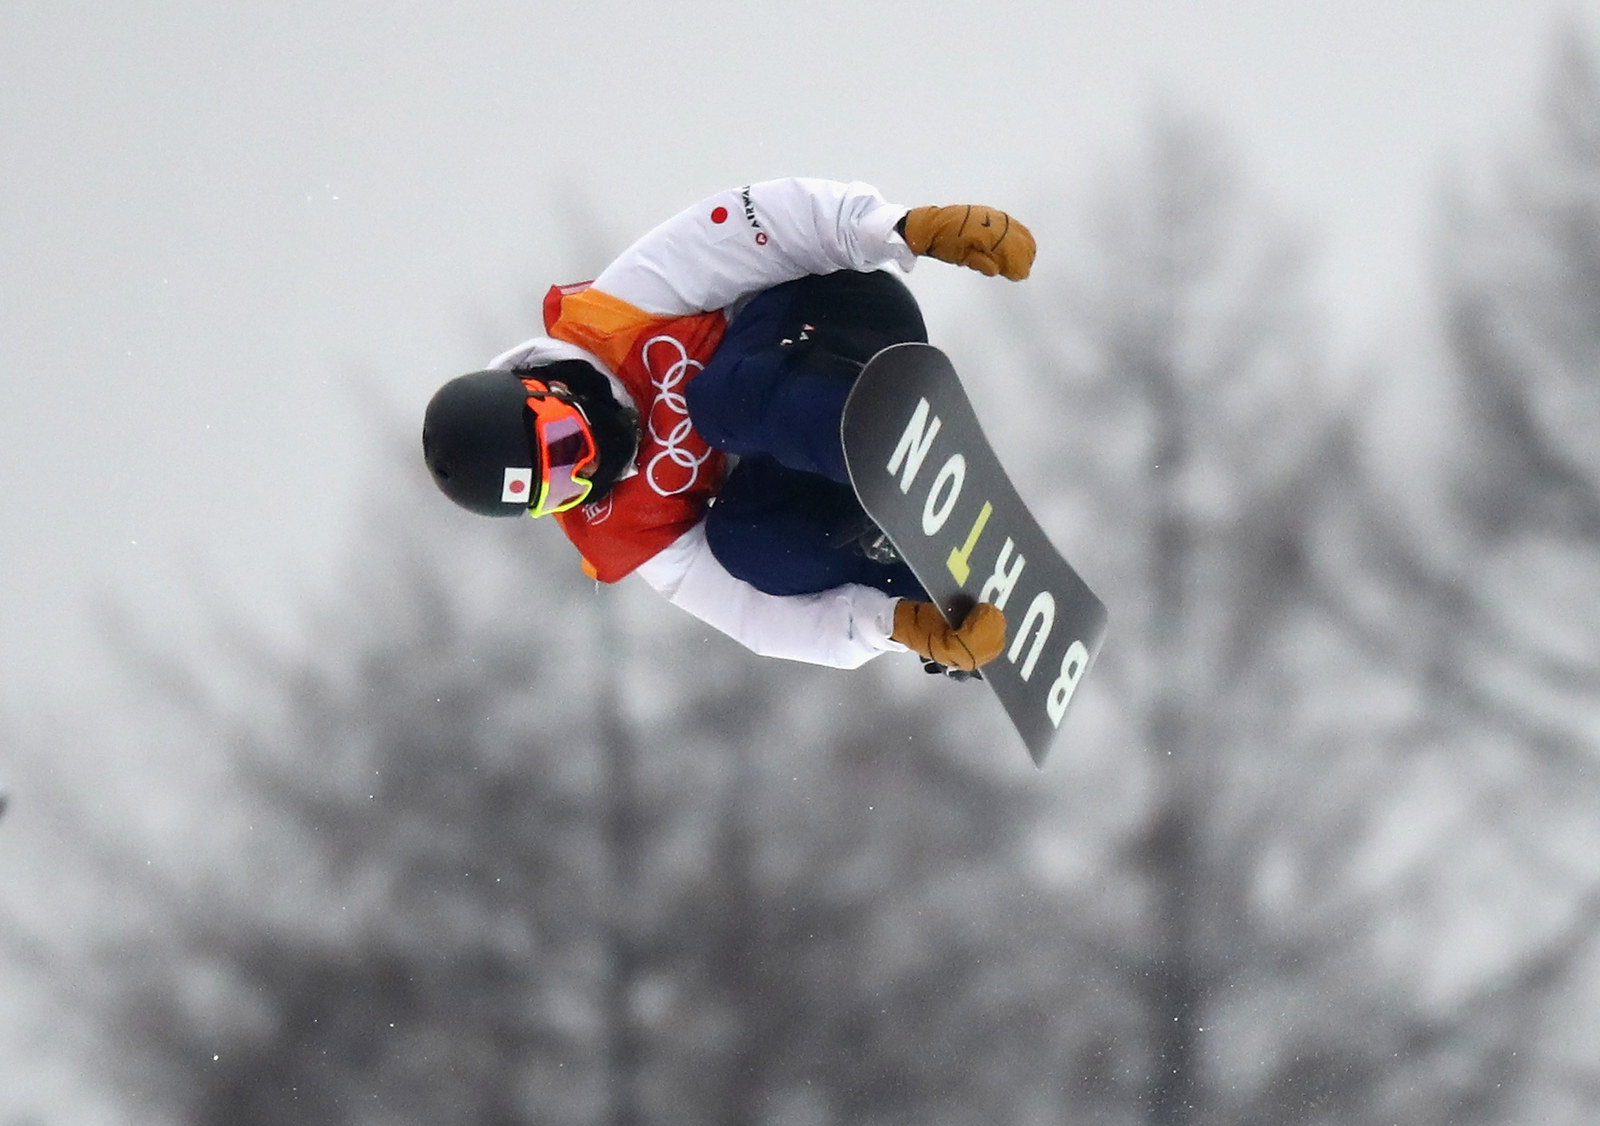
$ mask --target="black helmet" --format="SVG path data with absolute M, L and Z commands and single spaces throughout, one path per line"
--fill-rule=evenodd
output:
M 518 372 L 486 370 L 459 376 L 440 387 L 426 408 L 422 437 L 424 458 L 435 483 L 448 498 L 472 512 L 493 516 L 520 516 L 528 514 L 530 481 L 538 476 L 540 463 L 523 416 L 529 393 Z

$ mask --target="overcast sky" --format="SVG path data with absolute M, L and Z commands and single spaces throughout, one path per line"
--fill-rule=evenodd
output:
M 867 180 L 903 204 L 981 201 L 1016 210 L 1040 235 L 1042 272 L 1077 191 L 1162 98 L 1201 111 L 1231 135 L 1256 186 L 1313 234 L 1340 347 L 1356 351 L 1417 297 L 1425 220 L 1447 160 L 1488 150 L 1529 118 L 1562 12 L 1600 28 L 1600 0 L 1045 0 L 1040 3 L 862 2 L 664 4 L 490 0 L 443 5 L 243 0 L 11 0 L 0 6 L 0 464 L 0 707 L 73 690 L 86 667 L 88 594 L 111 590 L 183 635 L 184 584 L 210 584 L 270 622 L 341 562 L 361 499 L 381 487 L 360 402 L 375 395 L 401 417 L 417 416 L 434 386 L 535 330 L 534 299 L 548 283 L 592 275 L 616 244 L 719 187 L 791 173 Z M 925 289 L 935 341 L 986 284 L 975 275 Z

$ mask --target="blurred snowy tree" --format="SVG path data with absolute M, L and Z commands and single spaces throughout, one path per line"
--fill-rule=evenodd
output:
M 1071 264 L 1018 328 L 1035 441 L 1038 507 L 1059 527 L 1087 530 L 1063 542 L 1112 609 L 1112 636 L 1081 705 L 1075 743 L 1104 749 L 1061 764 L 1084 775 L 1079 798 L 1069 803 L 1058 848 L 1074 862 L 1075 939 L 1107 996 L 1099 1030 L 1066 1052 L 1083 1110 L 1098 1121 L 1142 1124 L 1392 1122 L 1395 1083 L 1438 1058 L 1417 998 L 1380 969 L 1382 922 L 1408 889 L 1375 868 L 1369 851 L 1383 838 L 1384 740 L 1405 667 L 1372 661 L 1338 591 L 1360 577 L 1341 572 L 1372 501 L 1363 483 L 1354 405 L 1324 369 L 1297 239 L 1245 190 L 1225 144 L 1202 123 L 1158 114 L 1140 157 L 1107 175 L 1084 239 L 1054 256 Z
M 724 746 L 717 815 L 705 837 L 698 892 L 679 903 L 670 948 L 688 957 L 677 1026 L 675 1081 L 703 1087 L 716 1076 L 715 1096 L 693 1120 L 731 1125 L 771 1121 L 931 1123 L 1009 1120 L 1034 1098 L 1048 1075 L 1049 1043 L 1042 1033 L 1071 1004 L 1073 976 L 1056 942 L 1060 907 L 1029 871 L 1026 852 L 1040 811 L 1036 776 L 995 710 L 973 723 L 962 709 L 992 704 L 971 687 L 929 681 L 912 668 L 913 689 L 896 688 L 892 669 L 855 673 L 846 693 L 839 674 L 741 662 L 688 708 L 690 745 Z M 688 1090 L 666 1104 L 686 1109 Z M 837 700 L 819 715 L 818 701 Z
M 1455 653 L 1457 702 L 1479 709 L 1478 722 L 1509 734 L 1547 764 L 1592 768 L 1600 710 L 1600 603 L 1593 595 L 1600 572 L 1600 193 L 1600 77 L 1586 43 L 1574 33 L 1564 39 L 1549 86 L 1542 126 L 1529 143 L 1518 146 L 1497 183 L 1461 192 L 1446 230 L 1442 259 L 1449 338 L 1467 419 L 1454 462 L 1455 511 L 1465 518 L 1452 578 L 1461 603 L 1452 608 L 1471 652 Z
M 1428 852 L 1450 857 L 1414 908 L 1428 922 L 1429 948 L 1414 953 L 1439 1011 L 1469 1033 L 1461 1050 L 1479 1064 L 1444 1078 L 1448 1089 L 1470 1108 L 1453 1121 L 1571 1123 L 1593 1121 L 1600 1074 L 1592 1062 L 1600 1045 L 1589 1019 L 1600 983 L 1600 816 L 1600 647 L 1600 320 L 1600 77 L 1586 36 L 1571 26 L 1560 35 L 1540 118 L 1508 147 L 1498 171 L 1456 183 L 1438 241 L 1445 337 L 1455 395 L 1444 440 L 1438 502 L 1422 509 L 1421 527 L 1392 527 L 1385 567 L 1405 614 L 1370 622 L 1378 642 L 1412 662 L 1424 694 L 1416 710 L 1417 784 L 1433 787 L 1437 814 Z

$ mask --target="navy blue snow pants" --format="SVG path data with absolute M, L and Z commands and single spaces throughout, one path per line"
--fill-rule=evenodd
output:
M 849 486 L 839 435 L 845 399 L 862 364 L 888 344 L 927 341 L 926 326 L 913 296 L 900 280 L 888 273 L 843 271 L 799 279 L 757 294 L 736 316 L 707 366 L 689 383 L 686 398 L 692 424 L 711 444 L 739 457 L 707 515 L 706 530 L 710 551 L 729 573 L 772 595 L 810 594 L 848 583 L 868 585 L 898 596 L 927 599 L 923 589 L 903 562 L 880 563 L 866 557 L 861 544 L 875 530 Z

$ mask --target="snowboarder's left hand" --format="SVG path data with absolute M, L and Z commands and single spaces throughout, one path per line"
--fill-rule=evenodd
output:
M 958 627 L 949 627 L 936 606 L 929 602 L 902 599 L 895 605 L 893 639 L 905 645 L 923 658 L 952 669 L 971 672 L 997 658 L 1004 647 L 1006 627 L 1003 612 L 990 603 L 980 603 L 973 607 Z
M 973 269 L 990 277 L 1000 275 L 1015 282 L 1029 276 L 1036 252 L 1036 242 L 1027 227 L 1001 210 L 981 205 L 918 206 L 909 211 L 898 228 L 913 252 Z

